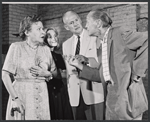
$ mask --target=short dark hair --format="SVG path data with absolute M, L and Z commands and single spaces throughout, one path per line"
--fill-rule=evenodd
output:
M 98 20 L 99 19 L 103 22 L 103 26 L 101 27 L 108 27 L 112 25 L 112 20 L 108 15 L 107 13 L 102 10 L 97 9 L 90 11 L 92 12 L 92 16 L 94 20 Z
M 27 39 L 26 38 L 25 30 L 26 32 L 26 30 L 29 31 L 31 30 L 31 25 L 34 23 L 41 21 L 40 17 L 37 16 L 37 15 L 34 15 L 30 16 L 26 16 L 20 23 L 19 31 L 19 35 L 22 39 L 23 40 Z
M 58 36 L 58 32 L 56 28 L 52 27 L 48 28 L 45 28 L 46 35 L 44 39 L 44 43 L 51 48 L 51 47 L 48 42 L 47 40 L 48 38 L 48 34 L 46 33 L 50 30 L 53 30 L 56 34 L 57 38 Z M 54 46 L 54 50 L 58 50 L 60 48 L 59 37 L 58 39 L 58 44 L 55 48 Z

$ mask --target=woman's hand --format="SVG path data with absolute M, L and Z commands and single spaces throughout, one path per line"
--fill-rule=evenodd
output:
M 30 68 L 30 73 L 32 73 L 32 76 L 37 77 L 45 77 L 45 78 L 53 76 L 51 75 L 53 74 L 49 71 L 45 69 L 38 66 L 34 66 Z
M 63 57 L 65 61 L 69 62 L 70 59 L 74 57 L 73 55 L 64 55 Z
M 67 77 L 67 73 L 66 70 L 63 70 L 59 69 L 61 74 L 62 79 L 63 78 L 66 78 Z
M 11 114 L 13 117 L 14 113 L 14 112 L 18 112 L 22 114 L 24 114 L 25 106 L 23 102 L 18 98 L 12 101 L 12 110 Z

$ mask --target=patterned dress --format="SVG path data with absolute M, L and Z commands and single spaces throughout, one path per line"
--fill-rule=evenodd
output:
M 45 46 L 40 46 L 35 50 L 28 46 L 25 40 L 22 42 L 18 42 L 12 43 L 7 54 L 3 67 L 3 71 L 4 70 L 13 74 L 14 76 L 15 81 L 13 82 L 13 86 L 18 97 L 24 102 L 25 106 L 25 120 L 51 120 L 50 113 L 49 99 L 48 96 L 47 85 L 44 77 L 33 77 L 31 73 L 30 74 L 30 69 L 32 66 L 39 65 L 43 68 L 47 69 L 47 70 L 51 71 L 55 70 L 55 64 L 52 57 L 49 47 Z M 9 97 L 6 115 L 6 120 L 15 120 L 14 116 L 11 116 L 10 112 L 12 107 L 12 102 L 11 97 Z

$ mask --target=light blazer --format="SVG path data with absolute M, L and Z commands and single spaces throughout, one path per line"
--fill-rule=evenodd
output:
M 110 85 L 107 87 L 109 92 L 107 96 L 107 105 L 109 105 L 109 108 L 113 108 L 113 110 L 115 110 L 110 113 L 114 113 L 114 119 L 128 119 L 128 120 L 132 119 L 129 113 L 125 113 L 123 114 L 119 111 L 122 109 L 129 111 L 127 110 L 129 109 L 124 107 L 129 107 L 125 101 L 126 101 L 128 97 L 126 91 L 128 88 L 130 82 L 131 74 L 133 74 L 139 76 L 144 77 L 148 68 L 148 32 L 134 32 L 132 31 L 128 28 L 121 27 L 119 28 L 111 28 L 108 34 L 108 46 L 107 46 L 109 61 L 110 74 L 114 82 L 114 86 Z M 102 71 L 102 67 L 99 68 L 99 70 L 86 66 L 84 66 L 82 72 L 80 72 L 80 78 L 85 78 L 89 80 L 98 81 L 104 80 L 103 78 Z M 101 61 L 101 56 L 99 56 L 99 60 Z M 145 91 L 143 91 L 143 94 L 145 94 Z M 113 99 L 110 97 L 113 96 Z
M 81 89 L 81 90 L 85 104 L 89 105 L 99 103 L 104 101 L 104 99 L 102 83 L 90 82 L 87 80 L 79 79 L 78 75 L 73 72 L 73 70 L 76 68 L 70 65 L 69 65 L 67 61 L 65 61 L 66 65 L 67 72 L 68 78 L 68 90 L 70 101 L 71 106 L 77 106 L 79 105 L 80 87 Z M 92 57 L 96 59 L 97 60 L 96 40 L 96 37 L 91 37 L 89 36 L 87 31 L 85 30 L 84 30 L 82 43 L 83 43 L 84 46 L 85 47 L 80 49 L 80 55 L 82 55 L 88 57 Z M 63 44 L 63 55 L 67 55 L 67 56 L 71 55 L 75 55 L 75 50 L 73 50 L 74 46 L 73 44 L 74 40 L 74 36 L 73 36 L 67 40 Z

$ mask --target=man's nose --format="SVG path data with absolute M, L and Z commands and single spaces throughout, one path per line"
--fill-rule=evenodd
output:
M 74 26 L 77 26 L 78 24 L 78 22 L 74 22 Z
M 46 33 L 42 28 L 41 33 L 45 35 Z

